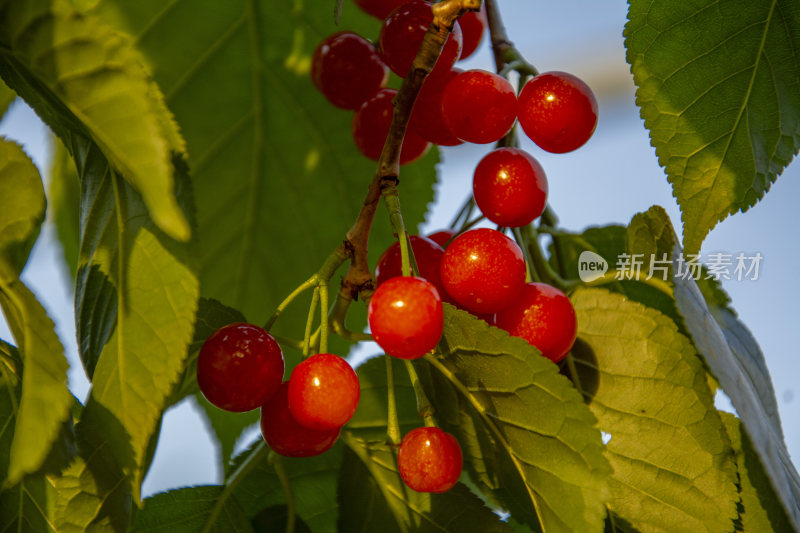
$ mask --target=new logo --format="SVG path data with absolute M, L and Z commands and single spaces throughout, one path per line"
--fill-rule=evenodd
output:
M 579 255 L 578 266 L 578 272 L 580 279 L 584 282 L 591 282 L 603 276 L 608 271 L 608 263 L 603 257 L 591 251 L 584 251 Z

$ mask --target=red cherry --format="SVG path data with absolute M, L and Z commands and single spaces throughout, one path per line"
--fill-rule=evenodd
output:
M 539 74 L 527 82 L 519 95 L 518 108 L 519 122 L 526 135 L 544 150 L 554 153 L 565 153 L 576 149 L 584 144 L 591 136 L 597 124 L 597 102 L 590 88 L 580 79 L 570 74 L 556 71 Z
M 415 132 L 421 137 L 435 144 L 442 146 L 455 146 L 463 142 L 452 134 L 445 124 L 441 106 L 443 90 L 449 80 L 463 71 L 457 68 L 453 68 L 439 76 L 430 76 L 426 79 L 417 96 L 409 122 L 409 128 Z
M 426 237 L 429 239 L 440 245 L 442 248 L 446 248 L 450 241 L 457 235 L 457 230 L 448 229 L 446 230 L 440 230 L 429 235 Z
M 410 0 L 354 0 L 354 3 L 366 13 L 382 20 L 386 19 L 391 12 L 401 5 L 409 1 Z
M 388 82 L 389 70 L 372 44 L 358 34 L 348 31 L 342 31 L 329 36 L 319 43 L 313 54 L 311 64 L 311 77 L 314 84 L 333 105 L 340 108 L 354 110 L 358 108 Z
M 469 11 L 458 20 L 461 27 L 463 39 L 463 45 L 460 59 L 462 60 L 472 55 L 478 47 L 483 37 L 485 30 L 488 26 L 488 21 L 484 6 L 482 3 L 481 8 L 478 12 Z
M 445 87 L 442 97 L 442 115 L 448 129 L 458 138 L 471 143 L 483 144 L 497 141 L 511 129 L 516 118 L 516 94 L 508 80 L 496 74 L 483 70 L 476 69 L 466 71 L 452 78 Z
M 281 455 L 289 457 L 307 457 L 321 454 L 329 449 L 339 437 L 341 427 L 320 431 L 309 429 L 299 424 L 291 414 L 288 402 L 289 382 L 284 382 L 266 404 L 262 406 L 260 423 L 263 437 L 272 450 Z
M 526 269 L 522 251 L 514 241 L 496 230 L 485 228 L 480 228 L 467 231 L 454 239 L 445 251 L 441 264 L 441 279 L 447 293 L 460 305 L 472 312 L 483 314 L 497 312 L 511 303 L 525 284 Z
M 214 332 L 204 343 L 199 353 L 197 363 L 197 379 L 200 390 L 209 402 L 222 409 L 234 412 L 244 412 L 252 410 L 263 404 L 274 394 L 281 382 L 284 372 L 284 360 L 280 346 L 270 334 L 258 326 L 244 323 L 235 323 L 223 327 Z
M 406 434 L 401 443 L 398 455 L 398 467 L 401 477 L 408 487 L 418 492 L 426 492 L 439 493 L 448 491 L 455 485 L 459 478 L 463 467 L 463 458 L 461 448 L 456 438 L 452 435 L 436 427 L 421 427 L 413 430 Z
M 577 320 L 575 311 L 568 297 L 561 290 L 543 283 L 533 282 L 525 285 L 515 301 L 495 315 L 495 325 L 515 336 L 522 338 L 539 349 L 542 355 L 555 362 L 559 362 L 571 349 L 576 338 L 577 328 Z
M 428 238 L 412 235 L 410 239 L 411 245 L 419 271 L 419 276 L 434 284 L 441 297 L 443 288 L 440 277 L 440 263 L 444 252 L 443 248 Z M 382 254 L 377 264 L 375 272 L 376 284 L 380 285 L 389 279 L 402 275 L 401 252 L 399 242 L 395 242 Z
M 356 146 L 364 156 L 376 161 L 379 159 L 392 122 L 393 109 L 393 100 L 397 94 L 397 90 L 389 89 L 381 89 L 367 101 L 355 112 L 352 123 L 352 133 Z M 403 142 L 401 151 L 400 164 L 407 164 L 420 158 L 428 149 L 429 143 L 411 131 L 407 130 Z
M 400 276 L 387 280 L 376 289 L 370 300 L 368 307 L 368 322 L 375 341 L 389 355 L 403 359 L 415 359 L 421 357 L 434 348 L 441 338 L 443 329 L 443 313 L 441 297 L 433 284 L 421 278 Z
M 478 207 L 489 220 L 501 226 L 512 227 L 525 226 L 541 215 L 545 207 L 548 189 L 548 184 L 543 168 L 533 156 L 518 148 L 506 147 L 494 150 L 483 157 L 475 169 L 473 181 L 473 196 Z
M 405 77 L 409 72 L 425 35 L 433 19 L 431 4 L 422 0 L 410 0 L 396 9 L 386 18 L 381 29 L 379 40 L 379 47 L 386 63 L 394 73 L 401 77 Z M 445 43 L 442 52 L 435 65 L 431 75 L 447 72 L 460 57 L 462 45 L 462 35 L 460 25 L 456 22 L 450 35 Z
M 360 394 L 360 387 L 357 375 L 347 361 L 336 355 L 328 353 L 321 353 L 310 357 L 295 367 L 288 382 L 288 396 L 289 408 L 294 419 L 304 427 L 317 430 L 328 430 L 340 428 L 352 417 L 356 409 Z

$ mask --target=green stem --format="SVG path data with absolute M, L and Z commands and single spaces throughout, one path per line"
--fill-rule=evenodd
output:
M 318 282 L 318 275 L 314 274 L 307 280 L 300 285 L 281 302 L 270 317 L 265 324 L 263 329 L 269 331 L 272 327 L 279 316 L 294 299 L 300 294 L 306 290 L 315 287 Z
M 417 403 L 418 413 L 425 420 L 425 425 L 429 427 L 435 425 L 433 419 L 434 409 L 429 400 L 423 388 L 420 380 L 412 361 L 408 360 L 404 360 L 405 366 L 415 392 Z
M 566 362 L 571 379 L 573 383 L 582 396 L 584 396 L 584 393 L 577 370 L 572 353 L 570 351 L 566 357 Z
M 326 280 L 320 282 L 319 288 L 320 290 L 320 353 L 327 353 L 328 349 L 329 323 L 328 313 L 329 311 L 329 292 L 328 281 Z
M 523 238 L 520 228 L 516 227 L 512 229 L 516 241 L 522 250 L 525 261 L 526 267 L 527 278 L 533 281 L 538 282 L 542 281 L 537 271 L 533 268 L 532 261 L 528 247 L 528 243 Z
M 313 326 L 313 322 L 317 306 L 319 304 L 320 294 L 320 288 L 315 286 L 308 314 L 304 336 L 302 354 L 305 359 L 310 354 L 311 338 L 311 331 Z
M 345 340 L 353 342 L 368 341 L 372 341 L 373 337 L 369 334 L 350 331 L 345 324 L 346 315 L 352 300 L 338 293 L 332 310 L 330 316 L 331 327 L 336 334 Z
M 601 276 L 589 282 L 584 282 L 585 285 L 592 287 L 622 281 L 635 281 L 646 284 L 662 292 L 671 298 L 674 298 L 673 288 L 668 282 L 656 277 L 645 277 L 640 273 L 635 274 L 637 275 L 629 280 L 621 278 L 617 278 L 618 275 L 623 275 L 624 273 L 616 270 L 606 272 Z
M 250 452 L 245 460 L 227 480 L 219 497 L 217 498 L 201 533 L 209 533 L 214 526 L 221 511 L 229 498 L 238 485 L 259 463 L 265 459 L 270 451 L 263 440 L 260 440 Z
M 575 283 L 563 279 L 554 271 L 545 258 L 538 241 L 538 235 L 537 231 L 531 224 L 520 229 L 523 238 L 527 244 L 527 248 L 530 254 L 533 265 L 536 271 L 544 283 L 552 285 L 566 292 L 570 289 L 574 287 Z
M 303 342 L 298 340 L 273 334 L 271 334 L 276 341 L 282 346 L 288 346 L 298 350 L 302 351 L 304 345 Z
M 474 197 L 471 193 L 468 198 L 467 198 L 450 224 L 449 229 L 455 229 L 461 227 L 463 232 L 463 224 L 467 222 L 474 211 L 475 207 Z M 464 223 L 460 222 L 463 218 Z
M 391 356 L 385 354 L 386 364 L 388 397 L 387 416 L 387 437 L 390 443 L 394 445 L 399 445 L 401 441 L 401 436 L 397 411 L 393 371 L 393 362 Z
M 286 497 L 287 513 L 287 521 L 285 531 L 287 533 L 293 533 L 295 528 L 295 514 L 296 516 L 294 494 L 284 465 L 280 456 L 274 452 L 269 455 L 269 460 L 272 465 L 284 491 Z

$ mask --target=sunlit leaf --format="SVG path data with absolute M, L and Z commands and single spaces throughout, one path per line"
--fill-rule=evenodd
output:
M 4 2 L 0 9 L 0 74 L 39 114 L 68 145 L 72 131 L 87 132 L 116 170 L 140 192 L 156 224 L 172 237 L 187 241 L 191 227 L 176 201 L 171 153 L 184 151 L 183 142 L 156 86 L 152 83 L 141 56 L 132 48 L 130 41 L 95 17 L 80 13 L 67 0 L 29 0 L 24 2 Z
M 660 163 L 665 169 L 682 212 L 684 246 L 689 253 L 697 253 L 705 236 L 718 222 L 739 211 L 745 211 L 757 203 L 800 148 L 800 55 L 800 4 L 792 0 L 753 2 L 746 0 L 685 2 L 681 0 L 660 1 L 631 0 L 624 34 L 628 60 L 637 86 L 636 99 Z
M 604 289 L 578 289 L 571 298 L 578 317 L 578 341 L 573 351 L 580 385 L 599 426 L 611 438 L 606 447 L 606 454 L 614 470 L 609 482 L 612 496 L 608 506 L 614 514 L 642 533 L 660 531 L 731 531 L 736 513 L 737 496 L 735 467 L 731 446 L 714 405 L 714 397 L 707 384 L 702 363 L 689 339 L 682 335 L 671 318 Z
M 461 442 L 467 464 L 481 489 L 491 492 L 519 521 L 547 531 L 602 531 L 605 516 L 606 478 L 610 472 L 595 419 L 572 384 L 558 372 L 558 368 L 524 340 L 512 337 L 465 312 L 446 305 L 444 335 L 436 355 L 427 357 L 421 366 L 423 383 L 437 413 L 437 420 Z
M 174 490 L 156 495 L 145 500 L 143 509 L 139 513 L 131 532 L 166 533 L 195 533 L 203 530 L 212 513 L 215 502 L 222 493 L 224 488 L 220 486 L 199 486 Z M 206 531 L 215 533 L 246 533 L 254 531 L 235 499 L 229 498 L 216 516 L 214 525 Z

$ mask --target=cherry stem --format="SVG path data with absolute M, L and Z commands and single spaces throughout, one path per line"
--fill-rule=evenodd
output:
M 385 357 L 386 362 L 387 384 L 388 397 L 387 402 L 387 437 L 390 444 L 399 445 L 401 441 L 401 435 L 396 404 L 396 399 L 394 383 L 393 368 L 393 358 L 387 354 Z
M 262 461 L 266 459 L 270 451 L 263 440 L 260 440 L 248 453 L 246 458 L 226 481 L 222 491 L 216 500 L 206 521 L 201 533 L 208 533 L 213 529 L 216 524 L 217 518 L 235 489 Z
M 270 318 L 268 319 L 263 328 L 268 331 L 271 329 L 277 319 L 286 308 L 298 295 L 307 290 L 316 286 L 319 281 L 318 275 L 316 273 L 300 285 L 281 302 L 277 307 Z
M 350 331 L 345 324 L 346 315 L 352 300 L 338 293 L 334 305 L 329 317 L 333 331 L 339 336 L 344 339 L 351 342 L 368 341 L 374 340 L 370 334 Z
M 293 491 L 291 487 L 290 481 L 281 456 L 274 452 L 269 454 L 269 462 L 273 467 L 276 474 L 280 482 L 286 497 L 287 515 L 287 521 L 285 529 L 285 533 L 293 533 L 295 528 L 296 513 L 295 508 L 295 500 Z
M 404 360 L 405 366 L 415 392 L 417 404 L 418 413 L 424 420 L 427 427 L 435 426 L 433 420 L 434 408 L 430 402 L 423 388 L 420 380 L 412 361 L 408 360 Z
M 310 355 L 311 341 L 311 331 L 313 324 L 316 308 L 319 303 L 320 295 L 320 287 L 315 287 L 309 309 L 304 336 L 302 354 L 304 359 Z
M 491 44 L 497 72 L 506 77 L 508 72 L 503 73 L 506 66 L 518 62 L 520 68 L 513 68 L 523 75 L 538 75 L 537 69 L 525 60 L 524 56 L 518 51 L 508 37 L 497 5 L 496 0 L 484 0 L 491 40 Z
M 475 207 L 474 196 L 470 193 L 468 197 L 464 202 L 462 206 L 450 224 L 450 229 L 455 229 L 463 226 L 467 222 L 474 211 Z
M 522 250 L 524 256 L 526 268 L 526 281 L 534 281 L 538 282 L 543 281 L 534 267 L 533 266 L 530 252 L 528 248 L 528 244 L 525 240 L 519 228 L 515 226 L 512 230 L 516 241 Z
M 574 385 L 578 391 L 583 396 L 585 396 L 575 364 L 573 356 L 570 351 L 566 356 L 566 362 L 571 379 Z
M 328 281 L 326 280 L 321 282 L 319 286 L 320 292 L 320 353 L 328 353 L 329 316 L 328 318 L 329 306 L 329 292 Z
M 538 232 L 531 224 L 520 228 L 520 231 L 523 242 L 529 254 L 535 270 L 542 282 L 552 285 L 566 292 L 575 286 L 574 282 L 562 279 L 552 268 L 545 257 L 538 240 Z

